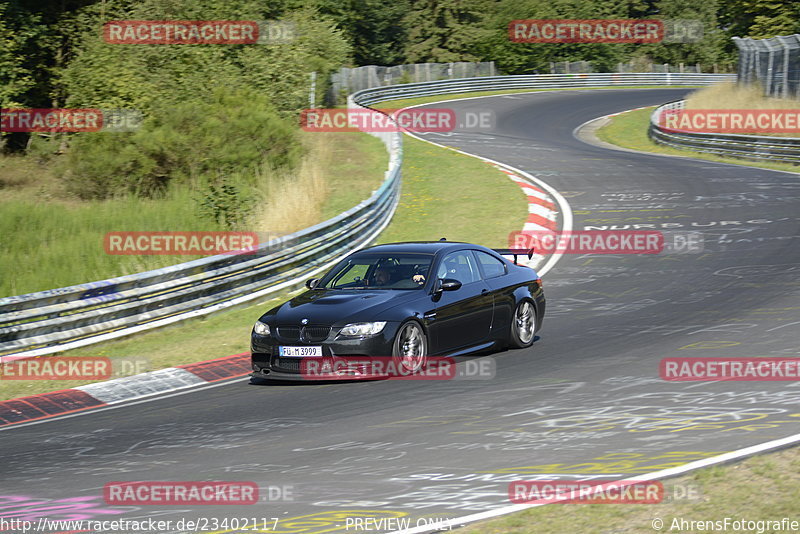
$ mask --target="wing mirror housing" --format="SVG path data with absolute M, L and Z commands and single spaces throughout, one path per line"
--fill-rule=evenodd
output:
M 439 293 L 445 291 L 453 291 L 457 290 L 462 287 L 462 283 L 458 280 L 449 278 L 442 279 L 438 279 L 435 288 L 435 292 Z
M 307 280 L 305 284 L 308 289 L 313 289 L 319 284 L 320 280 L 321 279 L 315 278 L 310 278 L 312 279 Z

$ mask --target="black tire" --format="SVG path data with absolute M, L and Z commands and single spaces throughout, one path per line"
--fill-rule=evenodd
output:
M 401 325 L 398 330 L 393 343 L 393 347 L 392 356 L 394 364 L 398 370 L 404 374 L 413 374 L 420 371 L 425 368 L 427 361 L 428 349 L 427 338 L 421 325 L 417 322 L 413 320 L 409 320 Z
M 532 302 L 526 299 L 521 301 L 517 306 L 511 320 L 509 339 L 510 346 L 514 348 L 526 348 L 531 346 L 535 338 L 536 324 L 536 313 Z

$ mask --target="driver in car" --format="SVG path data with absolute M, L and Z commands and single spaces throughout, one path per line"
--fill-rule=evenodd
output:
M 379 267 L 374 274 L 374 282 L 376 286 L 384 286 L 388 285 L 392 283 L 392 273 L 388 269 L 383 267 Z M 424 275 L 418 274 L 412 276 L 413 281 L 420 285 L 424 284 L 425 279 Z
M 374 281 L 376 286 L 383 286 L 388 285 L 391 281 L 391 275 L 387 269 L 383 268 L 378 268 L 375 272 L 374 277 Z

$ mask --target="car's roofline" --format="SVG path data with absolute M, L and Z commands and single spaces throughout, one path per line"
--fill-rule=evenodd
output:
M 456 250 L 467 248 L 472 248 L 485 251 L 492 251 L 488 248 L 480 245 L 465 242 L 451 241 L 409 241 L 407 242 L 386 243 L 376 245 L 359 250 L 358 253 L 384 252 L 391 253 L 421 253 L 436 254 L 440 252 Z

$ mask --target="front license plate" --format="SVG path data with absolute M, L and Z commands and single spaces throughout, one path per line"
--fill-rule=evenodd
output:
M 279 346 L 279 356 L 284 357 L 322 357 L 322 346 Z

